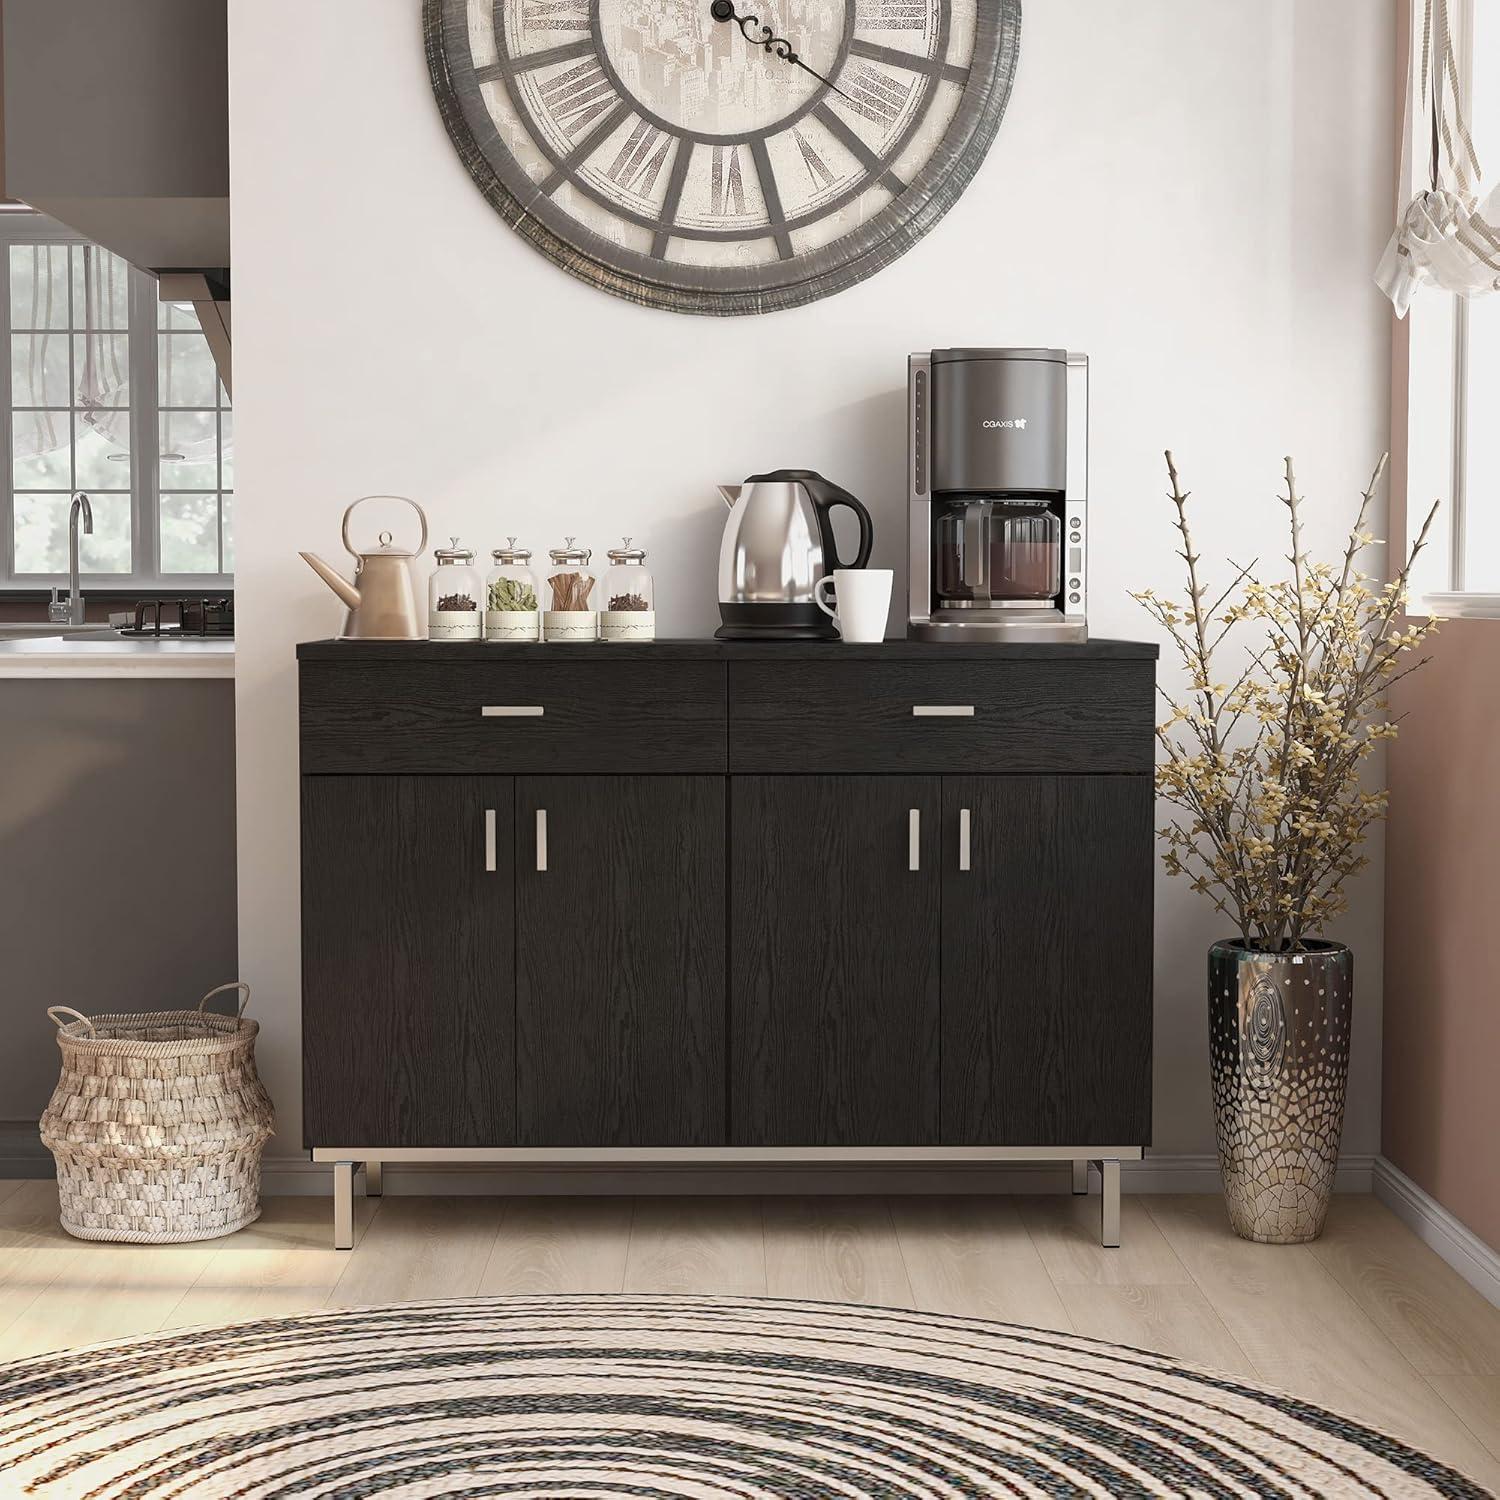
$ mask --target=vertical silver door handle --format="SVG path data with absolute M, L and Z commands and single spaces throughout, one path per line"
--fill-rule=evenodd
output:
M 909 811 L 908 834 L 908 869 L 914 873 L 920 870 L 920 810 L 912 807 Z
M 492 873 L 497 870 L 496 828 L 496 809 L 486 809 L 484 815 L 485 871 Z
M 969 872 L 971 868 L 971 817 L 970 808 L 960 808 L 959 819 L 959 872 Z
M 546 872 L 548 867 L 547 836 L 547 811 L 543 808 L 538 808 L 536 814 L 536 868 L 538 872 Z

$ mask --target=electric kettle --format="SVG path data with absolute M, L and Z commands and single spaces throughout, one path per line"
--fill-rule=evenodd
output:
M 368 496 L 355 501 L 344 512 L 341 535 L 345 548 L 357 560 L 353 584 L 315 554 L 301 551 L 300 555 L 346 605 L 346 613 L 338 638 L 389 640 L 424 639 L 426 634 L 416 604 L 408 563 L 425 550 L 428 534 L 427 519 L 421 507 L 406 496 Z M 369 499 L 399 499 L 412 507 L 421 523 L 421 537 L 414 552 L 393 546 L 391 532 L 381 531 L 377 548 L 362 552 L 355 549 L 350 538 L 350 519 L 357 506 Z
M 721 543 L 718 576 L 721 628 L 715 633 L 719 639 L 835 639 L 837 631 L 813 600 L 818 581 L 837 568 L 865 568 L 870 558 L 873 542 L 873 521 L 866 507 L 850 493 L 811 470 L 781 469 L 751 476 L 741 485 L 719 486 L 719 493 L 730 508 Z M 860 532 L 856 557 L 851 562 L 839 558 L 829 513 L 841 505 L 854 511 Z

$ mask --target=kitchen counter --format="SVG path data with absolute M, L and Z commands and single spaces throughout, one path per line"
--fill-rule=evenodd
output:
M 299 644 L 296 655 L 300 661 L 510 661 L 617 659 L 851 661 L 928 661 L 933 662 L 1023 660 L 1155 660 L 1160 652 L 1156 643 L 1102 639 L 1080 644 L 950 644 L 891 639 L 878 643 L 846 645 L 837 641 L 722 641 L 714 639 L 665 639 L 647 643 L 570 642 L 513 644 L 466 642 L 324 640 Z
M 234 641 L 230 639 L 200 639 L 164 642 L 148 639 L 126 639 L 107 634 L 65 637 L 53 636 L 0 641 L 0 678 L 56 678 L 79 679 L 122 678 L 232 678 L 234 674 Z

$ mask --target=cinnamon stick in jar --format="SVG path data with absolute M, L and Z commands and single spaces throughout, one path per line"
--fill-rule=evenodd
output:
M 580 612 L 589 610 L 588 600 L 595 582 L 593 575 L 579 572 L 567 572 L 554 575 L 547 579 L 552 592 L 552 610 L 560 612 Z

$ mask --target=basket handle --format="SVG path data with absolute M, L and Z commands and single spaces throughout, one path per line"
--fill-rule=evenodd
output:
M 201 1015 L 208 1000 L 221 993 L 232 990 L 239 990 L 241 994 L 236 1013 L 236 1018 L 242 1017 L 249 1001 L 251 988 L 247 982 L 237 981 L 218 986 L 203 996 L 196 1008 Z
M 84 1023 L 88 1028 L 88 1035 L 92 1036 L 95 1032 L 92 1020 L 75 1009 L 65 1006 L 53 1006 L 47 1008 L 46 1013 L 59 1029 L 76 1020 Z M 70 1020 L 61 1019 L 65 1017 Z

